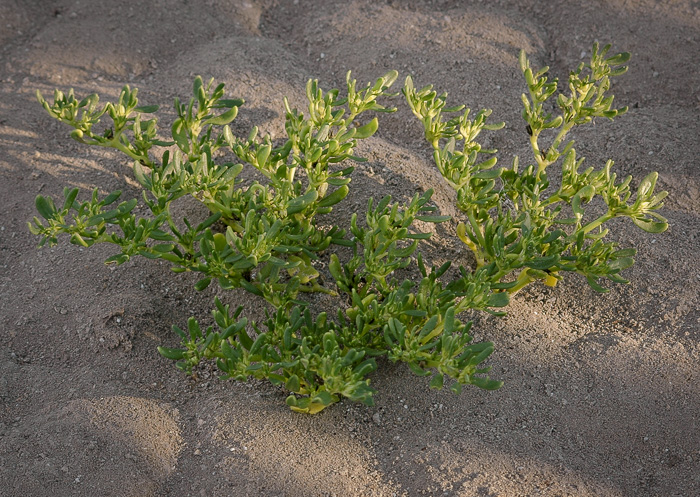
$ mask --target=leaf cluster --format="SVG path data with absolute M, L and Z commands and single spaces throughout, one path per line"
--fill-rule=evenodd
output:
M 595 291 L 609 291 L 598 282 L 602 277 L 617 282 L 627 282 L 618 273 L 633 263 L 634 249 L 620 249 L 616 243 L 604 240 L 609 231 L 602 224 L 616 217 L 629 217 L 638 227 L 655 234 L 668 228 L 667 221 L 657 212 L 667 192 L 654 193 L 658 174 L 654 172 L 645 177 L 633 192 L 631 176 L 619 182 L 610 159 L 599 171 L 591 167 L 581 171 L 583 158 L 577 158 L 573 140 L 561 146 L 573 127 L 591 122 L 596 116 L 611 119 L 626 112 L 628 108 L 613 109 L 613 96 L 607 94 L 612 78 L 626 73 L 629 53 L 608 56 L 610 44 L 601 48 L 595 43 L 589 64 L 581 63 L 568 77 L 568 92 L 559 92 L 558 80 L 548 81 L 548 66 L 534 71 L 524 52 L 520 52 L 519 63 L 529 92 L 522 95 L 523 114 L 535 163 L 521 169 L 516 156 L 510 168 L 496 168 L 495 150 L 484 150 L 474 140 L 480 131 L 500 129 L 504 124 L 485 124 L 491 110 L 482 110 L 470 121 L 468 108 L 462 115 L 448 119 L 444 113 L 462 111 L 464 106 L 445 108 L 446 94 L 438 95 L 430 85 L 416 91 L 410 76 L 406 81 L 403 92 L 413 112 L 423 123 L 426 139 L 434 148 L 434 159 L 445 180 L 457 191 L 458 206 L 464 217 L 456 227 L 457 235 L 473 253 L 476 263 L 491 284 L 512 294 L 538 279 L 554 287 L 563 272 L 575 272 L 584 276 Z M 550 184 L 546 168 L 561 162 L 561 180 L 558 185 Z M 559 112 L 556 116 L 544 110 L 550 98 L 555 98 Z M 586 206 L 597 197 L 607 209 L 602 213 Z M 556 133 L 547 148 L 540 145 L 544 137 Z M 482 161 L 481 154 L 491 155 Z

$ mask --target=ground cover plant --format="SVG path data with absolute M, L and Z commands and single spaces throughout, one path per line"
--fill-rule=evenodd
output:
M 287 404 L 296 411 L 315 413 L 344 397 L 372 405 L 374 392 L 367 377 L 376 368 L 378 356 L 406 363 L 418 375 L 431 376 L 430 387 L 448 386 L 457 394 L 466 383 L 493 390 L 502 384 L 487 377 L 484 362 L 495 349 L 491 342 L 474 343 L 469 333 L 472 324 L 459 318 L 472 309 L 501 315 L 512 294 L 537 281 L 554 286 L 566 271 L 582 274 L 595 291 L 607 291 L 600 281 L 626 282 L 619 273 L 633 263 L 634 250 L 606 240 L 605 222 L 616 217 L 628 217 L 643 230 L 660 233 L 668 224 L 657 212 L 666 193 L 655 193 L 656 173 L 649 174 L 633 191 L 631 177 L 618 181 L 610 160 L 601 168 L 585 168 L 567 136 L 571 129 L 600 117 L 613 119 L 627 110 L 613 108 L 613 97 L 608 94 L 611 79 L 625 72 L 629 54 L 607 55 L 610 47 L 594 45 L 591 59 L 569 74 L 568 87 L 561 92 L 557 80 L 548 80 L 548 68 L 533 70 L 524 52 L 518 60 L 527 85 L 523 113 L 534 162 L 521 169 L 517 156 L 509 167 L 497 167 L 496 151 L 483 149 L 476 140 L 482 131 L 502 129 L 503 123 L 487 124 L 488 109 L 473 114 L 462 106 L 448 107 L 446 97 L 429 86 L 417 89 L 409 76 L 400 93 L 422 124 L 436 164 L 446 182 L 456 190 L 461 220 L 440 215 L 430 203 L 431 190 L 402 205 L 387 197 L 369 202 L 365 213 L 352 215 L 348 226 L 324 227 L 323 218 L 348 195 L 355 156 L 357 141 L 371 137 L 378 130 L 378 114 L 395 110 L 387 107 L 398 73 L 392 72 L 361 88 L 348 72 L 346 92 L 321 90 L 315 80 L 307 84 L 308 109 L 304 115 L 284 100 L 286 140 L 274 141 L 254 128 L 246 138 L 233 135 L 230 125 L 244 101 L 224 98 L 224 86 L 196 77 L 188 102 L 175 101 L 176 118 L 166 140 L 159 138 L 155 106 L 138 106 L 137 91 L 125 86 L 116 103 L 100 104 L 97 94 L 80 99 L 56 90 L 51 104 L 39 93 L 38 99 L 50 115 L 74 128 L 70 136 L 85 144 L 115 148 L 133 159 L 133 174 L 143 188 L 142 199 L 121 200 L 121 191 L 78 201 L 79 189 L 65 189 L 62 204 L 40 194 L 35 201 L 39 215 L 28 227 L 44 243 L 55 244 L 63 233 L 80 246 L 111 243 L 119 250 L 105 262 L 120 264 L 137 255 L 171 262 L 173 272 L 201 272 L 198 291 L 215 282 L 223 289 L 242 288 L 270 303 L 270 313 L 262 323 L 247 320 L 241 307 L 233 309 L 216 299 L 212 326 L 202 327 L 193 316 L 183 328 L 172 326 L 182 342 L 179 348 L 159 347 L 159 352 L 190 374 L 202 361 L 213 360 L 226 378 L 263 378 L 288 389 Z M 429 266 L 419 251 L 421 241 L 431 236 L 416 229 L 414 222 L 455 223 L 455 233 L 475 257 L 470 267 Z M 173 216 L 171 204 L 190 195 L 207 207 L 212 214 L 200 224 Z M 316 312 L 304 296 L 315 291 L 335 295 L 339 304 L 338 313 Z M 261 180 L 244 186 L 238 177 L 245 166 L 257 170 Z M 551 184 L 546 171 L 558 163 L 562 173 L 557 185 Z M 151 214 L 142 218 L 133 212 L 141 200 Z

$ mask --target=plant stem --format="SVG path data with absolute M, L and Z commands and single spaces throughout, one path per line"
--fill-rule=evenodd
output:
M 114 148 L 122 152 L 127 155 L 133 159 L 138 161 L 149 168 L 153 168 L 153 163 L 147 156 L 135 154 L 122 144 L 120 140 L 122 133 L 117 133 L 113 139 L 109 142 L 105 144 L 97 143 L 97 145 Z
M 534 281 L 535 281 L 528 273 L 528 269 L 526 268 L 520 272 L 516 281 L 516 285 L 508 289 L 507 291 L 510 295 L 514 295 L 523 288 Z
M 538 143 L 538 138 L 541 130 L 532 130 L 532 133 L 530 137 L 530 141 L 531 147 L 533 151 L 535 159 L 538 165 L 537 176 L 538 180 L 540 175 L 546 168 L 549 164 L 543 159 Z
M 486 246 L 486 245 L 481 226 L 477 222 L 472 211 L 468 213 L 468 218 L 478 242 L 478 245 L 472 243 L 473 246 L 467 245 L 471 248 L 475 255 L 477 263 L 477 269 L 483 266 L 485 262 L 485 258 L 482 251 L 479 249 Z
M 615 215 L 609 211 L 606 214 L 591 222 L 584 226 L 582 229 L 585 235 L 592 230 L 611 219 L 615 217 Z

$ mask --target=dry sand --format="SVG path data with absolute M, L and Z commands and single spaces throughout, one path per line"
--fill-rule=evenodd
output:
M 700 496 L 699 242 L 700 190 L 700 4 L 696 1 L 657 2 L 652 0 L 584 1 L 255 1 L 0 1 L 0 197 L 4 213 L 0 226 L 0 491 L 2 496 L 469 496 Z M 619 79 L 612 93 L 631 111 L 613 123 L 601 121 L 576 133 L 579 152 L 596 168 L 612 157 L 620 175 L 660 171 L 659 187 L 671 193 L 662 212 L 671 222 L 668 233 L 648 236 L 628 222 L 613 223 L 615 240 L 640 249 L 636 265 L 625 273 L 633 282 L 600 297 L 574 276 L 555 289 L 534 286 L 516 296 L 505 319 L 476 316 L 475 338 L 496 342 L 492 374 L 506 385 L 496 393 L 467 388 L 460 396 L 431 390 L 405 367 L 384 363 L 370 379 L 379 392 L 373 408 L 344 401 L 313 417 L 292 413 L 284 404 L 285 392 L 263 383 L 220 382 L 212 371 L 202 371 L 196 381 L 182 374 L 156 352 L 157 344 L 175 345 L 171 324 L 183 325 L 190 315 L 207 317 L 215 293 L 234 304 L 249 300 L 241 292 L 193 291 L 196 275 L 172 275 L 165 265 L 137 259 L 117 268 L 102 265 L 108 248 L 85 250 L 66 243 L 39 251 L 27 228 L 37 194 L 59 196 L 64 186 L 139 194 L 125 159 L 112 152 L 87 148 L 68 139 L 68 129 L 48 117 L 33 97 L 37 88 L 48 94 L 57 87 L 114 99 L 125 82 L 140 88 L 141 102 L 169 104 L 176 95 L 186 96 L 196 73 L 226 83 L 230 94 L 247 100 L 233 128 L 242 135 L 254 124 L 278 137 L 283 132 L 282 96 L 301 106 L 306 78 L 319 78 L 325 88 L 341 86 L 348 69 L 361 81 L 370 81 L 392 68 L 413 76 L 417 85 L 434 83 L 457 103 L 493 108 L 493 121 L 507 121 L 506 129 L 487 138 L 506 165 L 514 153 L 528 158 L 519 98 L 524 86 L 516 60 L 523 47 L 538 65 L 550 64 L 552 74 L 565 78 L 596 39 L 632 53 L 630 73 Z M 380 132 L 359 150 L 369 161 L 354 172 L 354 191 L 335 215 L 342 222 L 370 196 L 405 198 L 432 186 L 439 208 L 451 214 L 450 192 L 436 173 L 418 124 L 405 107 L 382 121 Z M 426 250 L 432 261 L 470 262 L 447 233 L 438 233 Z

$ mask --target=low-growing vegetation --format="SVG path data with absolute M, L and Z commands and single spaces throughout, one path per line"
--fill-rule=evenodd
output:
M 584 167 L 567 135 L 573 128 L 600 118 L 614 119 L 628 109 L 613 107 L 610 80 L 626 71 L 629 53 L 608 56 L 609 46 L 594 45 L 591 59 L 570 72 L 567 89 L 548 77 L 548 68 L 534 70 L 523 51 L 518 60 L 528 88 L 521 101 L 533 162 L 522 168 L 516 156 L 509 167 L 497 167 L 496 151 L 484 149 L 477 140 L 482 131 L 502 129 L 503 123 L 488 123 L 489 109 L 472 113 L 463 106 L 447 107 L 447 96 L 428 86 L 418 89 L 408 76 L 401 93 L 423 127 L 440 173 L 457 194 L 458 220 L 441 215 L 430 202 L 431 190 L 401 205 L 388 197 L 370 200 L 365 213 L 352 215 L 347 226 L 325 227 L 324 219 L 348 194 L 356 156 L 357 141 L 370 138 L 377 130 L 381 113 L 396 110 L 387 106 L 398 73 L 393 70 L 367 86 L 359 86 L 348 72 L 346 90 L 321 91 L 316 80 L 307 83 L 308 110 L 302 114 L 284 99 L 286 139 L 277 141 L 253 128 L 245 138 L 233 135 L 230 125 L 244 101 L 224 98 L 224 85 L 196 77 L 188 102 L 175 101 L 176 115 L 166 139 L 159 138 L 155 106 L 138 106 L 137 90 L 124 86 L 117 102 L 102 105 L 97 94 L 82 98 L 56 90 L 51 104 L 38 92 L 38 99 L 51 116 L 75 128 L 70 136 L 81 143 L 118 149 L 133 160 L 133 174 L 143 188 L 142 198 L 123 200 L 120 191 L 79 200 L 79 189 L 65 189 L 62 203 L 40 195 L 35 200 L 39 216 L 28 227 L 44 243 L 55 244 L 61 234 L 82 247 L 108 242 L 118 250 L 105 262 L 121 264 L 136 256 L 167 261 L 174 272 L 200 272 L 197 291 L 215 283 L 223 289 L 242 288 L 269 303 L 272 310 L 263 322 L 248 321 L 241 306 L 235 309 L 215 299 L 214 325 L 203 328 L 193 316 L 184 328 L 173 326 L 182 343 L 176 348 L 158 347 L 161 354 L 189 373 L 203 361 L 214 361 L 225 377 L 240 380 L 256 377 L 288 389 L 287 404 L 295 411 L 315 413 L 344 397 L 371 405 L 374 391 L 367 376 L 376 369 L 378 356 L 405 363 L 419 376 L 431 376 L 429 386 L 460 392 L 464 384 L 496 390 L 502 383 L 489 378 L 484 362 L 495 349 L 491 342 L 473 343 L 469 323 L 459 318 L 473 309 L 500 315 L 514 293 L 538 280 L 553 287 L 568 271 L 582 274 L 595 291 L 607 291 L 601 280 L 625 283 L 621 271 L 633 264 L 635 250 L 607 240 L 606 221 L 627 216 L 643 230 L 654 233 L 666 230 L 666 220 L 657 212 L 666 193 L 655 193 L 656 173 L 648 174 L 633 191 L 631 177 L 618 180 L 611 159 L 602 168 Z M 423 259 L 419 244 L 431 236 L 416 229 L 414 221 L 455 224 L 454 232 L 473 254 L 474 265 L 448 271 L 450 262 L 436 268 Z M 206 205 L 211 215 L 199 224 L 174 217 L 171 205 L 187 195 Z M 315 312 L 304 297 L 313 291 L 337 295 L 338 312 Z M 244 185 L 238 178 L 244 167 L 257 169 L 261 180 Z M 551 183 L 547 172 L 559 166 L 558 184 Z M 139 203 L 149 208 L 148 217 L 134 214 Z M 603 211 L 587 206 L 595 197 L 602 201 Z

